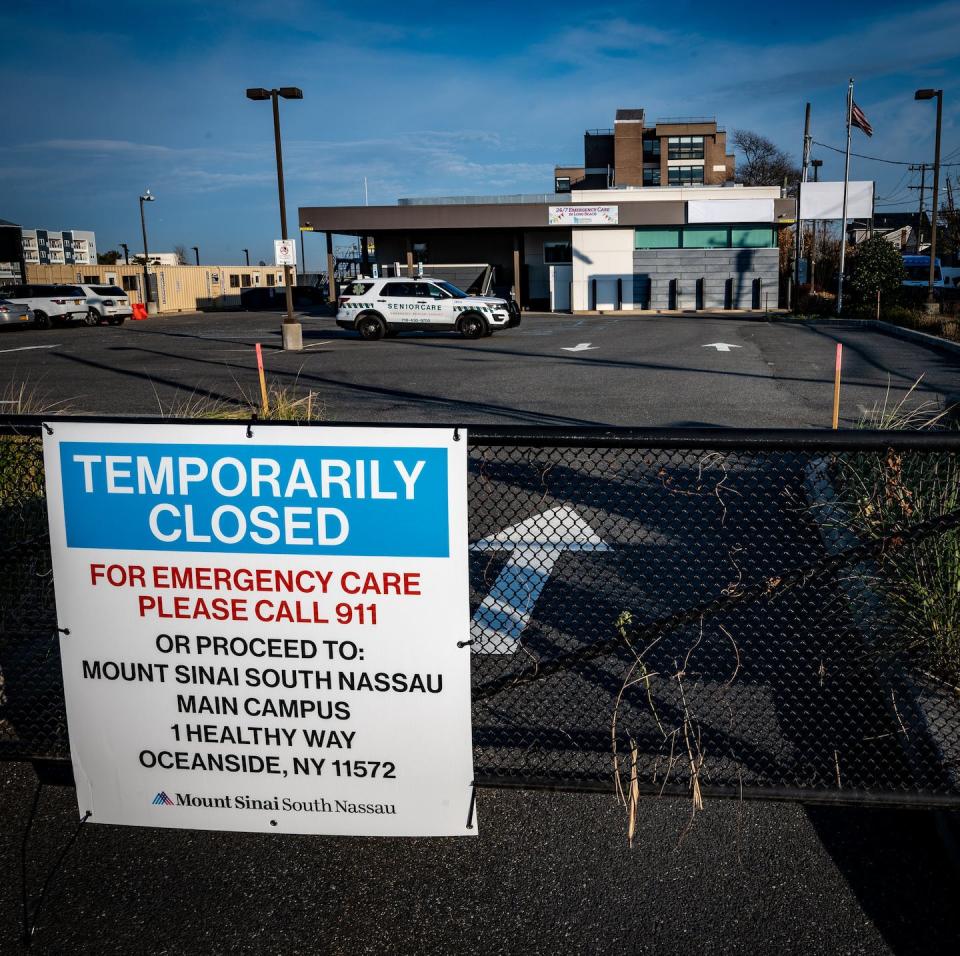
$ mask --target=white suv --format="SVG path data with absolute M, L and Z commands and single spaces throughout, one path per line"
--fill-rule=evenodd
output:
M 405 278 L 356 279 L 345 284 L 338 299 L 337 324 L 344 328 L 355 330 L 366 340 L 375 340 L 405 330 L 459 331 L 466 338 L 477 339 L 498 330 L 513 327 L 520 323 L 519 310 L 501 298 L 471 296 L 446 281 L 423 277 Z
M 0 288 L 0 296 L 15 303 L 25 305 L 34 311 L 34 325 L 48 330 L 54 322 L 64 322 L 78 320 L 87 321 L 88 313 L 86 294 L 79 286 L 74 285 L 32 284 L 13 285 Z
M 115 285 L 80 285 L 85 294 L 88 309 L 87 318 L 87 325 L 97 325 L 105 320 L 112 325 L 119 325 L 132 316 L 132 308 L 129 302 L 128 294 Z

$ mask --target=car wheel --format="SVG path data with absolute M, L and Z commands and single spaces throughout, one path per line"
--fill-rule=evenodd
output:
M 125 320 L 125 316 L 120 315 L 111 317 L 110 317 L 108 321 L 110 325 L 114 326 L 118 326 L 123 324 Z
M 356 328 L 360 335 L 364 340 L 373 341 L 383 338 L 387 330 L 381 318 L 374 314 L 367 314 L 359 317 L 357 321 Z
M 100 314 L 95 310 L 97 309 L 89 308 L 83 321 L 86 326 L 95 326 L 99 325 L 101 318 Z
M 44 312 L 34 310 L 34 321 L 36 326 L 41 329 L 49 329 L 53 326 L 49 316 Z
M 485 335 L 488 327 L 486 321 L 478 314 L 468 314 L 461 319 L 459 326 L 459 330 L 463 337 L 469 339 L 479 339 Z

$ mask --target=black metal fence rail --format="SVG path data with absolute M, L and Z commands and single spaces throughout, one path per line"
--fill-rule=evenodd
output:
M 637 791 L 857 803 L 960 806 L 960 439 L 956 433 L 589 429 L 461 426 L 468 440 L 475 753 L 478 782 L 489 785 L 606 789 L 635 780 Z M 6 570 L 0 583 L 0 757 L 67 758 L 68 753 L 46 528 L 39 418 L 0 418 L 0 549 Z

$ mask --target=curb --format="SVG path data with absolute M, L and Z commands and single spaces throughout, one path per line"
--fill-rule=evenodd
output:
M 879 331 L 896 338 L 925 345 L 930 348 L 954 355 L 960 355 L 960 344 L 940 337 L 895 325 L 881 320 L 871 319 L 816 318 L 806 319 L 798 319 L 790 318 L 783 320 L 803 325 L 854 326 Z

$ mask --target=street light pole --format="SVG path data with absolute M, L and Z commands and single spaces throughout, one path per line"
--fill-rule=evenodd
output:
M 936 300 L 934 291 L 935 285 L 935 272 L 937 233 L 938 205 L 938 192 L 940 169 L 942 106 L 943 90 L 921 89 L 915 92 L 915 100 L 937 99 L 934 170 L 933 192 L 931 218 L 931 239 L 929 261 L 928 291 L 927 306 L 928 311 L 934 311 Z
M 195 259 L 197 267 L 200 265 L 199 248 L 196 246 L 191 247 L 195 254 Z
M 155 197 L 151 194 L 148 188 L 145 194 L 139 197 L 142 232 L 144 251 L 144 302 L 148 314 L 155 314 L 157 311 L 157 305 L 151 294 L 148 266 L 149 262 L 149 257 L 147 237 L 145 222 L 144 203 L 150 201 L 154 201 Z
M 279 113 L 279 98 L 292 99 L 303 99 L 303 94 L 299 88 L 291 87 L 269 89 L 257 88 L 247 89 L 246 94 L 248 98 L 255 100 L 271 99 L 272 103 L 281 227 L 281 239 L 288 240 Z M 282 340 L 284 350 L 302 351 L 302 326 L 295 320 L 293 312 L 292 278 L 289 264 L 283 264 L 286 297 L 286 315 L 282 324 Z

